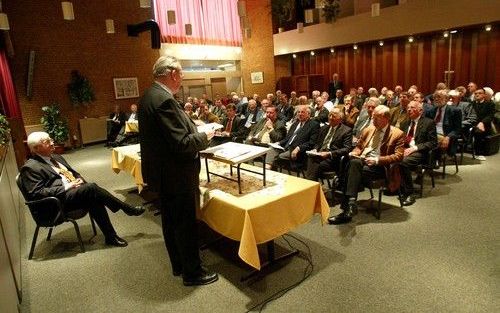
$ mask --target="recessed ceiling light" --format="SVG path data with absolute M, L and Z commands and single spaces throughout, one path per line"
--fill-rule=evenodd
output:
M 408 42 L 410 42 L 410 43 L 414 42 L 414 37 L 413 36 L 409 36 L 408 38 Z
M 489 32 L 490 30 L 491 32 L 492 26 L 491 24 L 487 24 L 486 26 L 485 24 L 485 30 Z
M 292 53 L 292 57 L 295 58 L 298 56 L 294 53 L 293 55 Z
M 354 44 L 353 47 L 354 50 L 357 50 L 358 48 L 357 44 Z
M 449 33 L 450 35 L 449 31 L 444 31 L 443 34 L 444 39 L 445 38 L 449 37 Z
M 314 50 L 313 52 L 312 50 L 310 53 L 311 56 L 314 56 L 315 54 Z
M 379 46 L 383 46 L 384 45 L 384 41 L 380 40 L 382 41 L 379 41 Z

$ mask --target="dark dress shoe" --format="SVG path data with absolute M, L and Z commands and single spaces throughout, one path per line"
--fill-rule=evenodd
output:
M 218 280 L 218 276 L 217 273 L 211 272 L 208 271 L 202 268 L 198 273 L 192 276 L 190 275 L 183 275 L 183 284 L 186 286 L 192 286 L 205 285 L 210 284 Z
M 415 197 L 412 195 L 411 195 L 404 198 L 403 205 L 404 206 L 409 206 L 415 203 L 416 201 Z
M 173 270 L 172 272 L 173 276 L 178 276 L 182 275 L 182 270 Z
M 137 206 L 133 207 L 126 207 L 122 209 L 127 215 L 132 216 L 138 216 L 142 215 L 145 211 L 145 209 L 141 206 Z
M 351 222 L 352 218 L 350 215 L 343 212 L 336 216 L 329 217 L 328 219 L 328 223 L 334 225 L 344 224 L 347 223 Z
M 128 245 L 127 241 L 123 239 L 116 235 L 112 235 L 114 236 L 108 237 L 105 240 L 106 245 L 108 245 L 120 247 L 124 247 Z
M 349 215 L 350 217 L 354 216 L 358 214 L 358 208 L 356 202 L 350 202 L 349 205 L 349 209 L 346 213 L 346 215 Z

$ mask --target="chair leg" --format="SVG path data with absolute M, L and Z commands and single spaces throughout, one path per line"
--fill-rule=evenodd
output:
M 94 219 L 89 215 L 91 223 L 91 224 L 93 231 L 94 236 L 98 235 L 97 234 L 97 232 Z
M 76 222 L 76 221 L 69 219 L 70 222 L 73 223 L 75 229 L 80 245 L 81 250 L 84 254 L 85 250 L 81 236 L 78 225 Z
M 435 188 L 435 184 L 434 175 L 433 171 L 430 171 L 431 182 L 432 184 L 432 188 Z
M 456 170 L 455 174 L 459 172 L 458 163 L 457 156 L 455 153 L 454 157 L 454 161 L 456 169 Z
M 425 170 L 422 170 L 420 174 L 417 175 L 421 175 L 420 194 L 420 198 L 423 198 L 423 189 L 425 174 Z M 402 199 L 401 198 L 400 196 L 400 203 Z M 399 193 L 401 194 L 401 192 L 399 189 Z
M 49 230 L 47 237 L 47 241 L 50 241 L 53 229 L 53 227 L 50 227 Z
M 443 153 L 442 161 L 443 165 L 442 178 L 445 179 L 446 173 L 446 161 L 447 159 L 446 152 Z
M 36 241 L 38 236 L 39 230 L 40 227 L 38 226 L 37 225 L 34 233 L 30 250 L 29 254 L 28 259 L 31 260 L 34 252 L 35 244 L 36 246 Z
M 383 188 L 380 188 L 379 191 L 378 202 L 377 209 L 375 213 L 376 214 L 375 217 L 379 220 L 380 220 L 381 212 L 381 203 L 383 191 Z
M 370 193 L 370 199 L 373 199 L 374 197 L 372 188 L 370 185 L 369 189 Z

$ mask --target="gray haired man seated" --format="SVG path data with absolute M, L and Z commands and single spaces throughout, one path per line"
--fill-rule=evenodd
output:
M 122 247 L 129 245 L 126 241 L 117 235 L 109 218 L 106 208 L 107 206 L 113 213 L 121 210 L 130 216 L 138 216 L 145 212 L 141 205 L 134 207 L 121 201 L 96 184 L 86 182 L 84 178 L 70 166 L 62 156 L 53 153 L 54 149 L 54 142 L 46 132 L 34 132 L 29 135 L 27 140 L 32 156 L 22 167 L 20 171 L 20 181 L 26 193 L 27 201 L 38 200 L 47 197 L 56 197 L 64 204 L 64 210 L 79 209 L 86 209 L 98 225 L 105 237 L 105 244 Z

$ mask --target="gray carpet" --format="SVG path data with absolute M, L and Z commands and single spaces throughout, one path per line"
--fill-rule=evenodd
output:
M 449 165 L 447 179 L 436 178 L 436 189 L 430 190 L 430 181 L 426 177 L 424 197 L 411 207 L 399 208 L 395 197 L 385 197 L 381 220 L 377 220 L 362 208 L 352 224 L 340 226 L 321 225 L 317 216 L 291 233 L 307 244 L 311 250 L 314 269 L 309 279 L 265 307 L 265 312 L 500 312 L 499 210 L 496 180 L 499 176 L 500 155 L 488 157 L 487 161 L 480 163 L 466 156 L 458 174 L 454 175 L 454 167 Z M 220 274 L 218 283 L 201 287 L 184 287 L 180 278 L 172 276 L 161 233 L 160 218 L 149 211 L 140 217 L 130 217 L 121 212 L 110 214 L 118 234 L 130 242 L 127 248 L 111 248 L 104 245 L 101 233 L 86 245 L 87 253 L 80 252 L 73 229 L 69 223 L 56 229 L 50 242 L 44 241 L 47 231 L 41 230 L 33 261 L 26 260 L 34 228 L 30 215 L 25 215 L 26 223 L 23 266 L 23 312 L 244 312 L 276 292 L 301 279 L 308 262 L 302 257 L 296 257 L 286 261 L 266 277 L 242 283 L 239 277 L 251 271 L 235 258 L 235 244 L 224 240 L 200 253 L 205 265 Z M 98 144 L 82 149 L 69 152 L 64 157 L 90 181 L 94 181 L 130 203 L 139 204 L 145 200 L 138 195 L 130 192 L 134 187 L 130 174 L 112 172 L 110 162 L 111 151 Z M 85 218 L 80 223 L 84 240 L 92 236 L 89 219 Z M 291 244 L 306 252 L 299 242 L 290 239 Z M 287 244 L 282 238 L 277 243 L 286 249 Z M 368 200 L 368 193 L 364 192 L 359 198 Z M 340 212 L 337 205 L 331 213 Z M 213 235 L 203 230 L 204 237 Z M 368 201 L 360 201 L 368 208 Z

